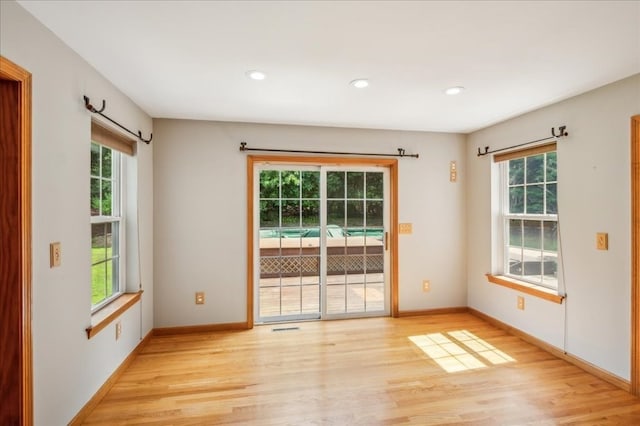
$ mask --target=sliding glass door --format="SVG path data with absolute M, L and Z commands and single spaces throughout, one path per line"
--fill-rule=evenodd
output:
M 255 213 L 254 222 L 255 235 L 254 252 L 259 253 L 254 268 L 256 322 L 271 322 L 310 319 L 321 319 L 389 315 L 389 262 L 387 234 L 389 216 L 388 193 L 389 181 L 387 168 L 320 167 L 276 165 L 256 165 L 254 188 Z

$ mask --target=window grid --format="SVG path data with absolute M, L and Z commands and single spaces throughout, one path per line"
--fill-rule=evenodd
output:
M 120 186 L 121 173 L 120 166 L 120 152 L 92 142 L 91 151 L 90 183 L 91 187 L 90 205 L 91 223 L 91 280 L 92 296 L 91 305 L 94 312 L 107 304 L 121 293 L 120 266 L 120 245 L 121 219 Z
M 502 163 L 504 188 L 503 203 L 504 233 L 504 267 L 505 275 L 527 282 L 557 290 L 557 262 L 558 258 L 557 217 L 557 160 L 556 151 L 507 160 Z

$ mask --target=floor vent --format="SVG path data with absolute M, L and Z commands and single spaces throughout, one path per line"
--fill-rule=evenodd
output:
M 288 331 L 298 330 L 301 328 L 299 327 L 284 327 L 280 328 L 273 328 L 272 330 L 273 332 Z

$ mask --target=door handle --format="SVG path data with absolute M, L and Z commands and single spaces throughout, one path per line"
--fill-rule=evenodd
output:
M 388 251 L 389 249 L 389 232 L 385 232 L 384 236 L 385 246 L 385 251 Z

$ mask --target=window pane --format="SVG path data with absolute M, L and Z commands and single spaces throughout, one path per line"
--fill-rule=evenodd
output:
M 545 252 L 557 252 L 557 222 L 551 221 L 545 221 L 543 226 L 544 232 L 543 248 Z
M 367 213 L 366 222 L 368 227 L 375 226 L 383 226 L 383 201 L 367 201 L 366 204 Z
M 261 200 L 260 203 L 260 227 L 276 227 L 280 226 L 280 202 L 277 200 Z
M 377 172 L 367 172 L 366 175 L 366 199 L 383 199 L 383 173 Z
M 531 185 L 526 187 L 526 214 L 544 214 L 544 185 Z
M 100 185 L 100 179 L 95 178 L 91 178 L 91 182 L 90 183 L 91 187 L 90 202 L 90 208 L 91 216 L 99 216 L 101 213 L 101 208 Z
M 91 147 L 91 161 L 90 170 L 91 176 L 100 177 L 100 146 L 92 142 Z
M 282 198 L 300 198 L 301 194 L 300 189 L 300 171 L 281 171 L 281 184 Z
M 507 247 L 508 264 L 509 272 L 510 274 L 520 276 L 522 275 L 522 270 L 523 266 L 522 261 L 522 250 L 521 245 L 517 247 Z
M 302 200 L 302 227 L 316 226 L 320 225 L 320 200 Z
M 320 178 L 320 172 L 302 172 L 302 198 L 311 198 L 320 199 L 320 188 L 319 184 Z
M 114 281 L 116 274 L 114 274 L 114 261 L 110 260 L 105 263 L 106 276 L 105 279 L 105 298 L 112 296 L 114 293 L 114 289 L 115 285 Z
M 101 203 L 102 215 L 108 216 L 112 215 L 112 185 L 111 181 L 107 180 L 102 180 L 102 190 Z
M 114 252 L 114 235 L 113 231 L 115 231 L 116 227 L 112 227 L 112 223 L 104 223 L 104 245 L 106 252 L 106 258 L 111 258 L 117 255 L 117 252 Z
M 546 184 L 546 199 L 547 209 L 546 214 L 557 214 L 557 184 Z
M 509 241 L 509 246 L 522 246 L 522 221 L 517 219 L 510 219 L 508 223 Z
M 534 221 L 524 220 L 523 223 L 523 235 L 524 239 L 523 244 L 524 248 L 531 249 L 542 249 L 542 244 L 541 221 Z M 539 257 L 539 252 L 535 255 Z
M 353 200 L 348 200 L 347 203 L 347 226 L 352 227 L 360 227 L 364 226 L 364 201 L 360 200 L 357 201 Z
M 93 265 L 91 269 L 92 275 L 92 306 L 100 302 L 106 298 L 106 284 L 107 280 L 106 273 L 106 262 L 103 262 L 96 265 Z
M 524 187 L 520 186 L 516 186 L 518 187 L 513 187 L 509 188 L 509 213 L 524 213 Z
M 106 241 L 105 224 L 92 224 L 91 227 L 92 234 L 91 237 L 91 250 L 92 265 L 102 261 L 106 260 L 107 256 L 106 245 Z
M 347 197 L 352 199 L 357 198 L 364 198 L 364 172 L 347 172 Z
M 519 185 L 524 184 L 524 157 L 519 159 L 514 159 L 509 161 L 509 185 Z
M 546 176 L 547 181 L 557 181 L 557 152 L 551 152 L 547 153 Z
M 526 158 L 526 183 L 536 183 L 544 181 L 544 154 L 541 154 L 532 156 Z
M 265 170 L 260 172 L 260 198 L 279 198 L 279 182 L 280 176 L 278 171 L 272 170 Z
M 340 200 L 327 200 L 327 225 L 332 225 L 345 226 L 345 205 L 344 201 Z
M 300 227 L 300 200 L 282 200 L 282 227 Z
M 326 176 L 327 180 L 327 198 L 344 198 L 345 194 L 345 172 L 327 172 Z
M 112 178 L 112 149 L 102 146 L 102 177 L 108 178 Z

